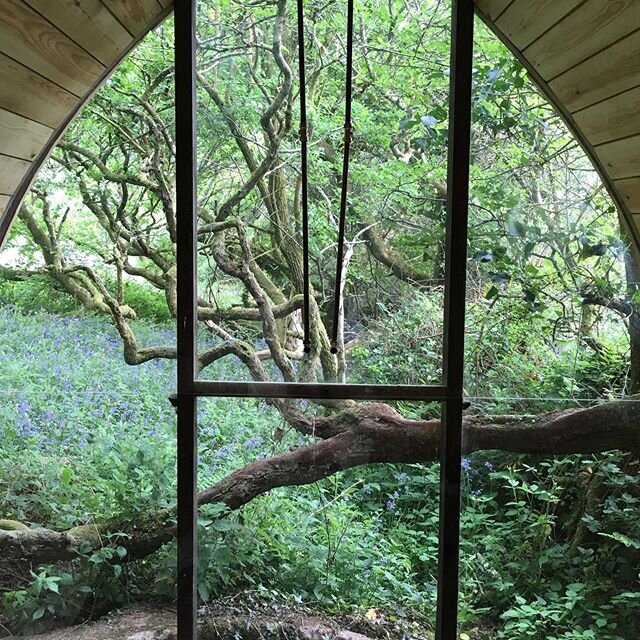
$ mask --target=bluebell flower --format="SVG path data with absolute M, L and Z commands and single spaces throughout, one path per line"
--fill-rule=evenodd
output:
M 471 469 L 471 465 L 469 460 L 466 458 L 462 458 L 461 462 L 461 466 L 465 471 L 469 471 Z
M 263 444 L 264 440 L 260 437 L 254 437 L 256 436 L 249 438 L 245 443 L 244 448 L 247 450 L 254 449 L 259 447 Z
M 389 510 L 394 510 L 395 508 L 395 502 L 391 499 L 389 499 L 386 504 L 386 509 Z
M 403 483 L 405 482 L 407 478 L 407 474 L 404 472 L 402 472 L 398 474 L 397 477 L 398 482 Z
M 490 471 L 491 471 L 495 468 L 494 467 L 491 462 L 488 461 L 484 463 L 484 466 Z

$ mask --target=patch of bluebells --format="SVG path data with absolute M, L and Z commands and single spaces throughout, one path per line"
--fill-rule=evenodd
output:
M 387 501 L 385 507 L 389 511 L 394 511 L 394 515 L 399 515 L 400 513 L 396 508 L 396 502 L 399 497 L 399 491 L 394 491 L 394 492 Z
M 245 442 L 244 447 L 245 450 L 250 451 L 260 447 L 264 443 L 264 439 L 259 436 L 252 436 Z
M 216 452 L 216 454 L 215 454 L 218 459 L 223 460 L 227 459 L 232 452 L 232 447 L 229 445 L 222 445 Z
M 157 363 L 150 362 L 134 367 L 125 364 L 122 355 L 122 344 L 113 326 L 104 318 L 87 316 L 80 318 L 57 316 L 41 312 L 27 315 L 7 307 L 0 307 L 0 331 L 4 337 L 0 349 L 0 377 L 8 381 L 7 397 L 3 398 L 5 409 L 0 427 L 0 438 L 9 428 L 20 438 L 29 438 L 38 449 L 52 455 L 58 450 L 68 455 L 91 444 L 100 429 L 116 434 L 126 430 L 154 438 L 159 431 L 169 435 L 176 419 L 166 400 L 169 391 L 175 388 L 175 363 L 168 361 Z M 135 327 L 142 344 L 165 344 L 167 336 L 143 323 Z

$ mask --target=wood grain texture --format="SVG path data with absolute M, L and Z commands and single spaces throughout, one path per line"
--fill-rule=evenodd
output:
M 475 0 L 474 3 L 485 15 L 495 21 L 498 16 L 508 7 L 512 0 Z
M 595 151 L 609 175 L 615 179 L 632 177 L 633 176 L 640 176 L 640 135 L 608 143 L 595 147 Z
M 63 32 L 106 66 L 110 64 L 124 51 L 131 41 L 131 35 L 105 6 L 100 0 L 83 0 L 79 2 L 75 0 L 25 0 L 27 4 L 40 13 Z
M 590 141 L 595 145 L 635 134 L 640 134 L 640 86 L 631 90 L 622 93 L 610 99 L 587 108 L 574 114 L 574 120 Z
M 173 5 L 174 4 L 174 0 L 158 0 L 161 5 L 161 6 L 165 8 Z
M 148 31 L 149 26 L 157 17 L 163 11 L 162 7 L 157 0 L 101 0 L 124 26 L 130 32 L 132 36 L 138 36 Z
M 95 83 L 104 70 L 104 66 L 99 63 L 48 21 L 20 0 L 2 0 L 2 18 L 0 22 L 0 52 L 4 53 L 33 70 L 78 96 L 82 95 L 89 87 Z
M 640 25 L 640 2 L 636 0 L 589 0 L 566 17 L 527 49 L 525 55 L 544 79 L 549 80 L 559 75 L 568 69 L 609 46 L 616 41 L 628 35 Z
M 614 182 L 615 189 L 620 193 L 630 212 L 635 215 L 640 213 L 640 178 L 631 178 L 629 179 L 618 180 Z
M 637 86 L 640 79 L 640 31 L 634 33 L 564 73 L 549 83 L 551 89 L 569 112 L 573 112 L 619 93 Z
M 78 103 L 78 98 L 73 94 L 52 83 L 29 69 L 0 53 L 0 107 L 54 128 L 58 126 L 67 114 Z
M 31 164 L 29 161 L 19 159 L 3 155 L 0 155 L 0 195 L 11 195 L 22 179 Z
M 0 153 L 31 161 L 40 151 L 52 133 L 53 129 L 5 110 L 0 110 Z
M 511 41 L 518 49 L 523 50 L 580 4 L 584 0 L 538 0 L 534 2 L 530 0 L 515 0 L 497 20 L 496 25 Z

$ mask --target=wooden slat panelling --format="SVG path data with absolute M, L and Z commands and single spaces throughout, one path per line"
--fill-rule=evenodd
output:
M 26 0 L 26 2 L 106 66 L 112 63 L 129 44 L 131 40 L 131 36 L 109 10 L 102 4 L 101 0 L 57 0 L 53 2 L 49 0 Z
M 33 159 L 40 151 L 53 132 L 53 129 L 22 117 L 5 110 L 0 110 L 0 153 L 13 156 L 27 160 Z
M 138 36 L 147 31 L 150 23 L 161 13 L 162 9 L 156 0 L 102 0 L 104 3 L 133 36 Z
M 487 16 L 495 21 L 498 16 L 507 8 L 512 0 L 475 0 L 474 4 Z
M 525 55 L 544 79 L 549 80 L 559 75 L 565 71 L 632 32 L 640 23 L 640 2 L 636 0 L 620 0 L 605 2 L 601 0 L 590 0 L 586 4 L 582 5 L 534 43 L 525 51 Z
M 20 0 L 2 0 L 2 18 L 0 22 L 0 52 L 4 53 L 75 94 L 81 96 L 93 85 L 104 70 L 104 66 L 100 64 L 58 29 Z
M 593 145 L 595 145 L 631 135 L 640 134 L 640 87 L 619 94 L 610 99 L 587 108 L 574 114 L 574 119 L 576 123 Z
M 572 112 L 608 98 L 618 93 L 637 86 L 640 78 L 640 30 L 620 41 L 561 75 L 549 83 L 550 87 L 567 110 Z
M 0 195 L 0 218 L 3 218 L 2 217 L 11 197 L 4 195 Z
M 78 100 L 76 96 L 54 84 L 27 68 L 0 53 L 0 107 L 14 112 L 27 118 L 32 119 L 54 128 L 58 126 L 70 110 L 77 104 Z
M 515 0 L 502 15 L 496 23 L 499 29 L 515 44 L 518 49 L 523 50 L 546 31 L 565 16 L 584 0 L 539 0 L 535 2 L 528 0 Z
M 7 156 L 0 155 L 0 194 L 5 195 L 11 195 L 20 182 L 22 178 L 31 164 L 29 161 L 22 160 Z
M 594 149 L 597 155 L 603 164 L 608 174 L 615 179 L 636 176 L 640 176 L 640 135 L 631 137 L 597 146 Z
M 619 180 L 614 182 L 614 185 L 623 198 L 628 208 L 632 214 L 640 214 L 640 178 L 630 178 L 632 179 Z

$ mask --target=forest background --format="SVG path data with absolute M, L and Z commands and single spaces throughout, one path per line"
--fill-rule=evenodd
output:
M 636 393 L 640 392 L 639 271 L 611 200 L 580 147 L 508 51 L 478 23 L 475 52 L 465 388 L 471 402 L 465 419 L 464 498 L 462 514 L 461 637 L 630 640 L 640 624 L 639 539 L 635 525 L 640 514 Z M 199 365 L 204 378 L 422 384 L 439 383 L 441 371 L 449 61 L 449 4 L 441 1 L 367 0 L 356 3 L 354 126 L 338 356 L 330 355 L 328 333 L 333 312 L 344 95 L 344 7 L 332 2 L 307 2 L 312 317 L 312 353 L 304 356 L 301 341 L 302 267 L 295 6 L 286 0 L 247 2 L 201 1 L 198 27 Z M 128 601 L 174 597 L 175 416 L 167 400 L 175 385 L 175 162 L 172 23 L 168 21 L 145 39 L 83 111 L 54 152 L 20 211 L 0 267 L 0 377 L 2 381 L 0 499 L 4 625 L 16 631 L 54 619 L 76 620 Z M 200 402 L 200 597 L 206 603 L 241 594 L 247 607 L 272 602 L 300 603 L 329 612 L 369 611 L 427 635 L 434 621 L 437 558 L 439 405 L 426 403 L 324 403 L 208 399 Z

